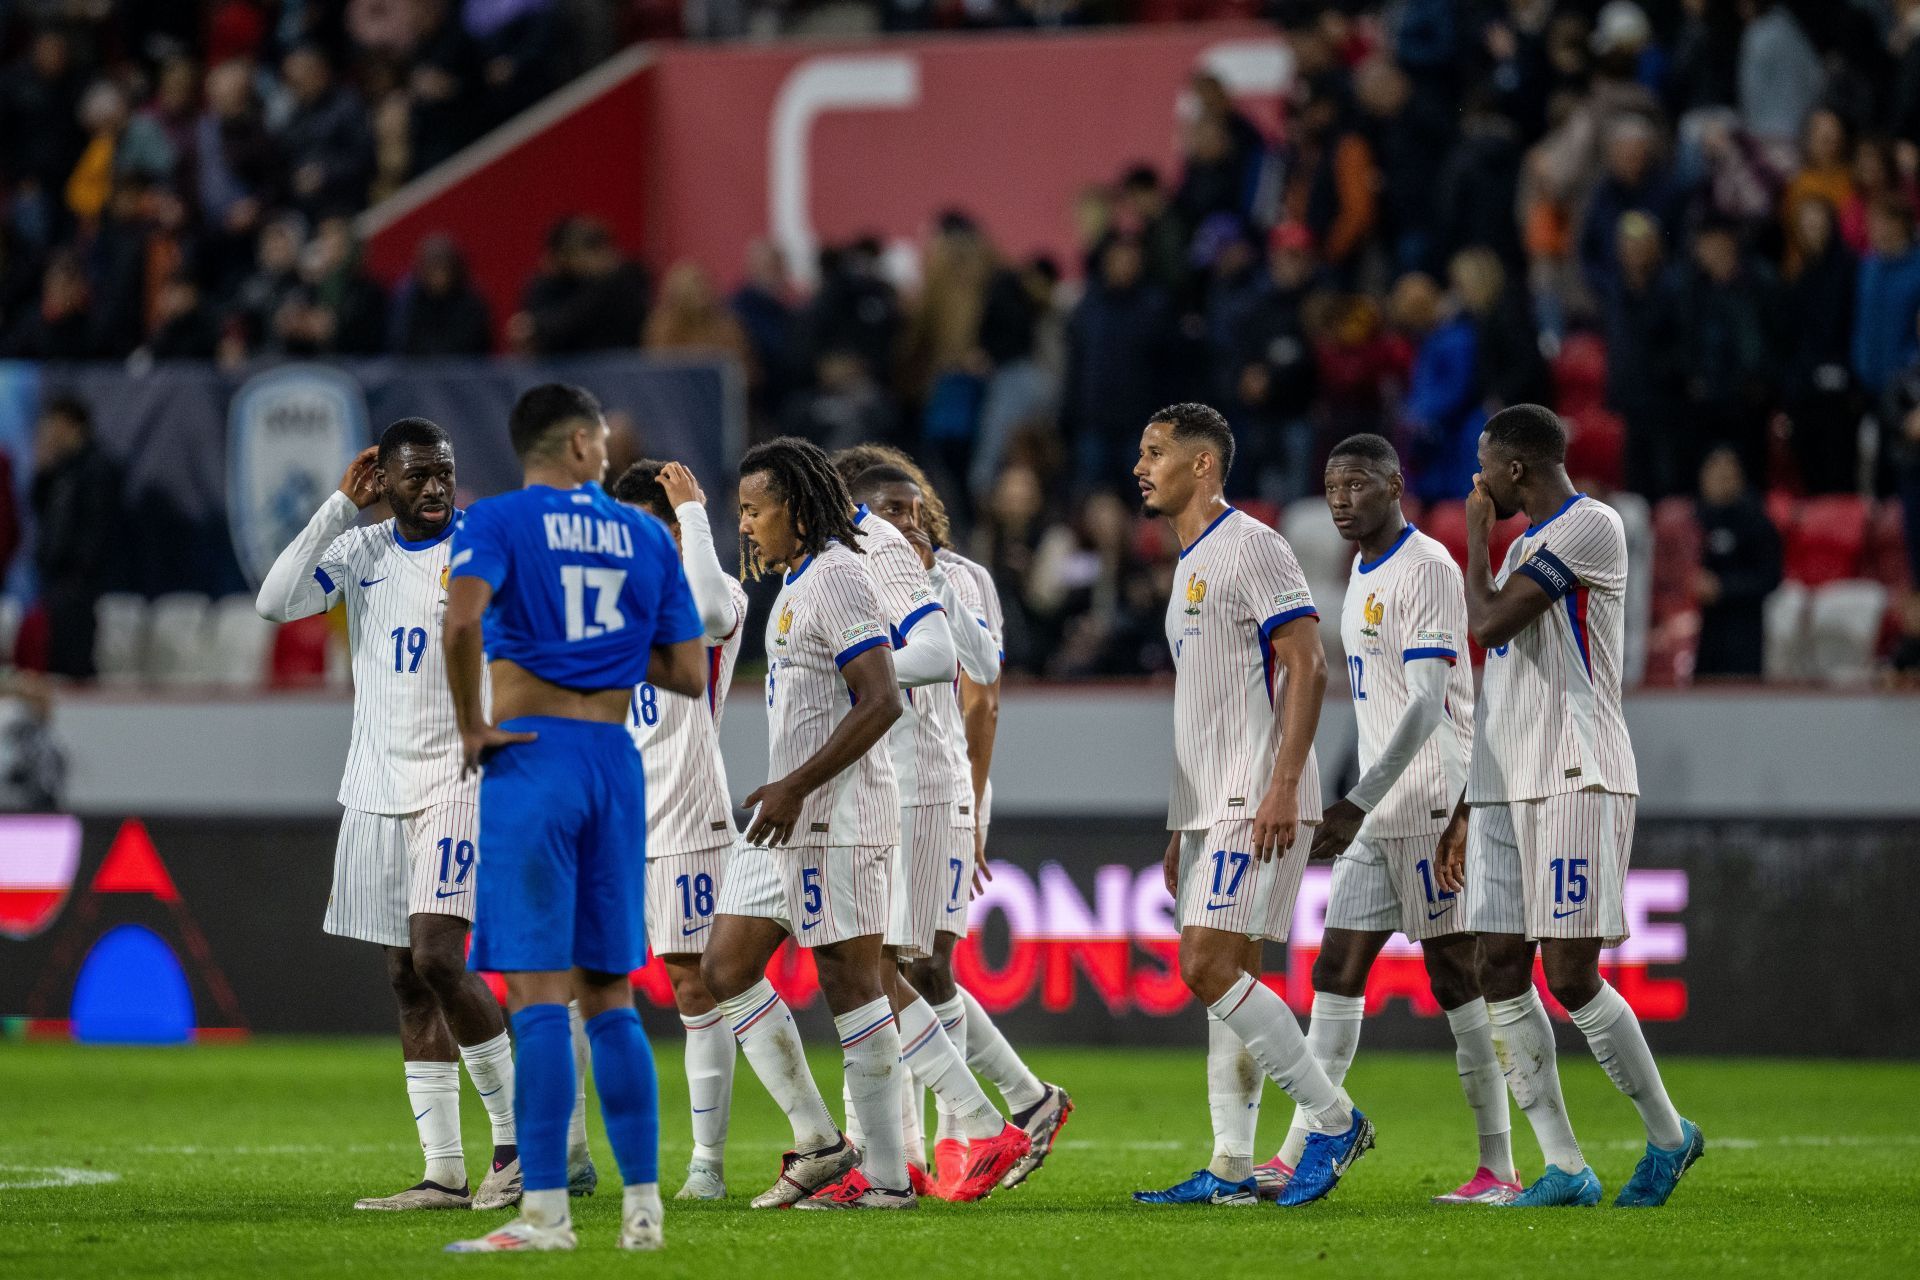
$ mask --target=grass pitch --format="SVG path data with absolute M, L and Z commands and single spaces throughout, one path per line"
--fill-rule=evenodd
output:
M 729 1203 L 668 1206 L 668 1252 L 647 1258 L 616 1252 L 618 1181 L 595 1117 L 603 1193 L 574 1207 L 583 1247 L 573 1255 L 453 1257 L 438 1249 L 507 1215 L 355 1213 L 353 1199 L 405 1187 L 419 1171 L 395 1045 L 378 1041 L 268 1040 L 171 1050 L 102 1049 L 50 1044 L 0 1044 L 0 1275 L 56 1279 L 90 1276 L 280 1277 L 498 1275 L 701 1277 L 943 1277 L 1246 1275 L 1442 1276 L 1895 1275 L 1920 1275 L 1920 1065 L 1675 1059 L 1662 1063 L 1672 1094 L 1707 1133 L 1708 1152 L 1664 1211 L 1439 1209 L 1426 1200 L 1470 1173 L 1475 1149 L 1450 1056 L 1361 1053 L 1348 1085 L 1379 1126 L 1380 1142 L 1330 1201 L 1301 1210 L 1151 1209 L 1129 1203 L 1130 1190 L 1174 1182 L 1205 1160 L 1208 1145 L 1202 1050 L 1037 1050 L 1032 1065 L 1074 1092 L 1079 1107 L 1052 1161 L 1025 1187 L 972 1207 L 931 1203 L 915 1214 L 861 1216 L 752 1212 L 744 1201 L 771 1181 L 785 1126 L 743 1063 L 737 1080 Z M 1610 1197 L 1630 1172 L 1642 1141 L 1636 1116 L 1585 1054 L 1566 1053 L 1569 1105 Z M 664 1191 L 676 1190 L 689 1139 L 677 1042 L 663 1043 Z M 477 1168 L 489 1143 L 483 1110 L 469 1087 L 463 1109 L 469 1164 Z M 1260 1147 L 1270 1154 L 1289 1116 L 1284 1096 L 1268 1091 Z M 1523 1178 L 1539 1171 L 1538 1151 L 1515 1111 Z M 815 1071 L 837 1098 L 837 1063 L 825 1059 Z

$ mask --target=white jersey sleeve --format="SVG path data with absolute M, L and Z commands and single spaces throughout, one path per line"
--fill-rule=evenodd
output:
M 1000 656 L 998 642 L 985 620 L 979 585 L 972 575 L 957 567 L 951 567 L 936 563 L 935 584 L 948 616 L 962 670 L 970 681 L 984 685 L 995 683 L 1000 674 Z
M 856 516 L 860 547 L 866 557 L 890 631 L 889 638 L 895 653 L 896 676 L 903 688 L 952 681 L 957 668 L 957 657 L 944 606 L 940 603 L 917 552 L 897 529 L 862 506 Z
M 730 846 L 735 838 L 731 798 L 717 734 L 744 634 L 748 602 L 740 583 L 722 574 L 721 592 L 732 623 L 718 639 L 709 634 L 706 645 L 707 689 L 703 697 L 690 698 L 644 683 L 633 689 L 628 727 L 642 758 L 646 782 L 647 822 L 646 854 L 653 859 Z M 687 528 L 683 518 L 683 554 L 690 583 L 696 578 L 698 557 L 712 558 L 711 544 L 702 550 L 684 536 Z
M 1469 783 L 1471 803 L 1502 803 L 1590 789 L 1637 795 L 1637 771 L 1621 705 L 1627 552 L 1621 520 L 1611 507 L 1578 493 L 1553 516 L 1527 530 L 1510 548 L 1496 585 L 1504 587 L 1516 574 L 1531 579 L 1547 596 L 1551 605 L 1505 645 L 1489 651 Z
M 358 540 L 352 531 L 360 510 L 344 493 L 333 492 L 298 536 L 279 554 L 263 580 L 256 599 L 256 611 L 266 620 L 284 623 L 328 611 L 343 599 L 341 585 L 348 573 L 347 557 Z
M 683 563 L 689 588 L 709 644 L 718 643 L 735 634 L 744 619 L 744 609 L 736 609 L 737 583 L 720 565 L 706 511 L 699 503 L 688 502 L 676 509 L 675 514 L 680 530 Z

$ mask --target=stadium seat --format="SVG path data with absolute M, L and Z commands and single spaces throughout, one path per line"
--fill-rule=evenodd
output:
M 1776 488 L 1767 493 L 1765 501 L 1767 513 L 1777 529 L 1783 547 L 1787 546 L 1799 521 L 1803 500 L 1800 496 L 1785 490 Z
M 1694 603 L 1694 583 L 1701 560 L 1702 536 L 1693 499 L 1683 496 L 1671 496 L 1660 501 L 1653 509 L 1652 517 L 1655 552 L 1653 559 L 1653 625 L 1657 628 L 1669 618 L 1692 608 Z
M 1598 406 L 1604 401 L 1607 372 L 1607 354 L 1604 341 L 1594 333 L 1577 333 L 1567 337 L 1552 364 L 1557 409 L 1563 413 L 1576 415 L 1587 409 Z
M 1811 672 L 1824 683 L 1839 685 L 1861 685 L 1871 679 L 1875 665 L 1875 653 L 1887 609 L 1888 593 L 1884 584 L 1868 580 L 1852 579 L 1827 582 L 1813 591 L 1807 621 L 1807 653 Z
M 213 606 L 208 627 L 208 643 L 203 647 L 208 657 L 201 674 L 211 683 L 242 688 L 256 687 L 266 679 L 268 654 L 273 645 L 275 626 L 255 612 L 253 596 L 237 594 L 221 598 Z
M 271 644 L 270 683 L 275 688 L 313 687 L 323 684 L 327 679 L 330 626 L 326 615 L 316 615 L 281 625 L 276 630 Z
M 1785 544 L 1784 568 L 1787 577 L 1813 587 L 1838 580 L 1861 577 L 1867 542 L 1869 510 L 1866 500 L 1854 495 L 1829 495 L 1806 500 Z
M 147 642 L 149 606 L 145 597 L 129 593 L 110 593 L 102 596 L 96 604 L 95 664 L 100 679 L 109 682 L 133 682 L 142 678 Z
M 1583 486 L 1590 484 L 1609 491 L 1619 488 L 1624 478 L 1625 424 L 1619 416 L 1596 403 L 1565 412 L 1569 435 L 1566 465 L 1575 482 Z
M 1864 575 L 1883 584 L 1893 593 L 1903 592 L 1912 586 L 1911 565 L 1905 540 L 1904 511 L 1898 498 L 1878 503 L 1871 519 L 1863 569 Z
M 187 684 L 199 682 L 206 674 L 205 652 L 208 646 L 209 597 L 201 593 L 177 592 L 158 596 L 151 604 L 144 671 L 149 680 L 168 684 Z
M 1452 502 L 1435 502 L 1426 511 L 1422 531 L 1441 542 L 1458 565 L 1465 566 L 1467 553 L 1466 519 L 1463 504 Z
M 1256 498 L 1233 499 L 1233 506 L 1270 527 L 1278 528 L 1280 524 L 1281 510 L 1277 504 Z
M 1767 681 L 1798 681 L 1810 678 L 1806 650 L 1806 622 L 1809 592 L 1803 584 L 1787 580 L 1766 599 L 1763 609 L 1764 629 L 1763 674 Z
M 1293 548 L 1309 583 L 1329 581 L 1344 583 L 1349 575 L 1354 550 L 1333 524 L 1325 500 L 1319 496 L 1297 499 L 1287 507 L 1279 525 L 1280 531 Z M 1326 605 L 1322 605 L 1322 617 L 1333 616 L 1327 613 Z
M 1646 667 L 1642 684 L 1648 687 L 1665 688 L 1681 687 L 1691 683 L 1697 658 L 1700 618 L 1697 610 L 1688 609 L 1675 612 L 1653 626 L 1648 637 Z

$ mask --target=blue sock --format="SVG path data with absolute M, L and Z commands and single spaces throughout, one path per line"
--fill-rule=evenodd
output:
M 625 1185 L 658 1182 L 659 1142 L 658 1088 L 655 1063 L 651 1048 L 634 1007 L 607 1009 L 586 1023 L 605 1128 Z
M 575 1094 L 574 1066 L 567 1009 L 564 1004 L 534 1004 L 523 1008 L 511 1018 L 516 1043 L 515 1066 L 515 1112 L 524 1188 L 531 1191 L 567 1188 L 568 1127 Z

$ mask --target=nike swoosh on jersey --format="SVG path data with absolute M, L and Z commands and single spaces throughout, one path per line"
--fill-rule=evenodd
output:
M 443 899 L 461 895 L 467 891 L 464 889 L 456 889 L 452 890 L 436 889 L 436 899 Z
M 712 921 L 690 928 L 683 926 L 682 933 L 683 937 L 694 935 L 711 927 Z
M 370 587 L 386 580 L 385 575 L 382 578 L 369 580 L 364 578 L 360 580 L 360 585 L 362 589 Z
M 1580 913 L 1585 910 L 1584 906 L 1575 908 L 1569 911 L 1554 910 L 1552 918 L 1557 920 L 1566 918 Z

